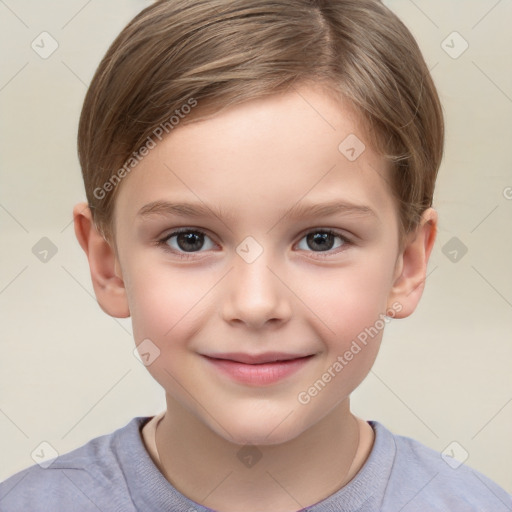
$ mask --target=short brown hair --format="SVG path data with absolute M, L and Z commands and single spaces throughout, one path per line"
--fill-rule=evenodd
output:
M 416 227 L 422 212 L 432 204 L 435 182 L 443 151 L 444 125 L 441 105 L 431 76 L 414 37 L 394 13 L 377 0 L 159 0 L 139 13 L 114 40 L 96 71 L 85 98 L 78 131 L 78 152 L 88 201 L 96 226 L 108 241 L 114 240 L 114 200 L 120 188 L 117 184 L 136 163 L 136 158 L 160 125 L 169 133 L 174 128 L 173 117 L 183 124 L 194 120 L 199 115 L 211 114 L 232 105 L 286 90 L 297 83 L 320 83 L 349 100 L 364 121 L 371 144 L 391 162 L 391 190 L 398 204 L 401 237 Z

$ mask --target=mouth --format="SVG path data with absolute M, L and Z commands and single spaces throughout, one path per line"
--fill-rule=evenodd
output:
M 223 360 L 246 364 L 252 365 L 269 364 L 279 362 L 294 361 L 292 360 L 302 359 L 313 356 L 315 354 L 290 354 L 274 352 L 269 352 L 265 353 L 252 355 L 243 353 L 225 353 L 206 355 L 204 356 L 213 359 Z
M 272 384 L 285 378 L 293 374 L 308 364 L 315 354 L 296 354 L 268 353 L 256 355 L 237 353 L 224 354 L 206 355 L 203 356 L 211 367 L 215 368 L 218 372 L 244 384 L 255 385 L 259 386 Z

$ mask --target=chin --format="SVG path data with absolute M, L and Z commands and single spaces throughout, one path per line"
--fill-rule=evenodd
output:
M 210 426 L 215 432 L 229 442 L 240 445 L 270 446 L 283 444 L 292 440 L 302 433 L 301 428 L 293 421 L 288 421 L 281 417 L 277 422 L 273 417 L 272 420 L 266 418 L 262 415 L 256 420 L 249 417 L 244 418 L 240 418 L 240 421 L 231 421 L 224 425 L 226 430 L 216 424 Z M 293 418 L 294 414 L 290 414 L 289 419 Z

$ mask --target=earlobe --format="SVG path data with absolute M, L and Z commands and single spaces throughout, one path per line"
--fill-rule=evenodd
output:
M 80 245 L 86 254 L 88 259 L 93 287 L 99 304 L 102 310 L 111 316 L 119 318 L 125 318 L 130 316 L 126 290 L 120 269 L 120 264 L 112 247 L 98 231 L 94 223 L 90 209 L 87 203 L 83 202 L 74 206 L 73 213 L 75 234 Z
M 420 222 L 416 230 L 408 236 L 402 252 L 397 260 L 396 271 L 392 288 L 388 298 L 388 309 L 397 310 L 390 305 L 397 303 L 401 305 L 400 311 L 394 314 L 394 318 L 404 318 L 410 315 L 416 308 L 422 295 L 425 283 L 428 262 L 435 240 L 437 232 L 437 212 L 432 208 L 428 208 L 423 214 Z

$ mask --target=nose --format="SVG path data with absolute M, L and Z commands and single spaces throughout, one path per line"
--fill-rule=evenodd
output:
M 272 268 L 272 264 L 264 251 L 255 261 L 249 263 L 235 254 L 234 268 L 229 274 L 227 284 L 227 290 L 222 309 L 224 320 L 232 324 L 244 324 L 251 329 L 262 329 L 266 324 L 277 326 L 285 323 L 291 318 L 290 290 L 283 284 L 278 272 Z

